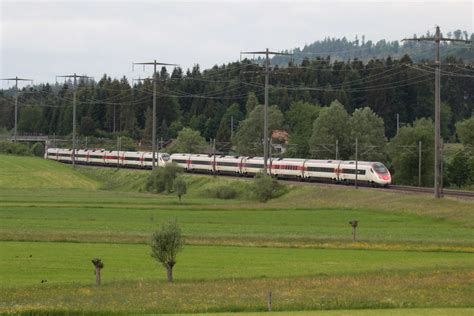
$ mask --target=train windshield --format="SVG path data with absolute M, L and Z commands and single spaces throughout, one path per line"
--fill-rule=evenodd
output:
M 166 153 L 162 153 L 161 156 L 161 157 L 163 160 L 164 161 L 168 161 L 170 159 L 170 155 Z
M 373 169 L 378 173 L 382 173 L 380 174 L 386 173 L 388 172 L 387 168 L 381 163 L 376 163 L 373 165 Z

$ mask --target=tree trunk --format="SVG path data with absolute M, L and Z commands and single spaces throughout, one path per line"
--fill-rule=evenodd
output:
M 102 270 L 98 267 L 97 266 L 95 270 L 96 272 L 96 285 L 99 286 L 101 282 L 100 270 Z
M 173 278 L 172 267 L 171 267 L 168 265 L 166 265 L 167 274 L 167 278 L 169 282 L 173 282 Z

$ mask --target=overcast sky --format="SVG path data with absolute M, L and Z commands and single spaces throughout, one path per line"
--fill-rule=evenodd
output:
M 156 60 L 168 63 L 177 63 L 185 69 L 199 63 L 202 69 L 217 64 L 238 60 L 240 51 L 270 49 L 279 50 L 300 47 L 326 37 L 346 37 L 353 40 L 356 35 L 365 35 L 367 40 L 398 40 L 417 34 L 423 34 L 429 29 L 432 33 L 438 24 L 445 33 L 458 29 L 473 33 L 474 1 L 294 1 L 110 1 L 106 0 L 86 1 L 44 1 L 0 0 L 1 21 L 0 78 L 18 76 L 35 79 L 35 83 L 54 82 L 56 75 L 76 73 L 89 75 L 98 79 L 105 73 L 113 77 L 143 78 L 151 75 L 151 67 L 144 72 L 140 66 L 132 73 L 131 63 Z M 1 87 L 6 88 L 8 83 L 2 82 Z

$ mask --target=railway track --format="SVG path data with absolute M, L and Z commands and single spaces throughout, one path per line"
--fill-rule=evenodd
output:
M 394 191 L 407 192 L 419 193 L 434 194 L 434 188 L 422 187 L 403 186 L 401 185 L 391 185 L 389 189 Z M 461 197 L 466 198 L 470 198 L 474 199 L 474 191 L 466 191 L 447 189 L 442 189 L 441 194 L 445 196 Z
M 420 193 L 432 195 L 434 194 L 434 188 L 424 187 L 420 187 L 397 185 L 391 185 L 387 188 L 381 187 L 374 187 L 364 184 L 358 185 L 358 189 L 369 190 L 374 190 L 384 192 L 389 192 L 415 194 Z M 466 191 L 447 189 L 442 189 L 442 196 L 456 197 L 460 198 L 469 199 L 474 199 L 474 191 Z M 349 185 L 331 183 L 319 182 L 307 182 L 297 181 L 289 179 L 279 180 L 288 183 L 296 184 L 315 185 L 323 186 L 346 187 L 350 187 L 355 188 L 353 184 L 347 184 Z

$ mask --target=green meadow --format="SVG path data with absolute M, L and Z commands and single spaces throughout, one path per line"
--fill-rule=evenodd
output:
M 267 203 L 258 203 L 247 196 L 251 180 L 201 175 L 185 175 L 189 190 L 182 203 L 172 194 L 154 195 L 143 191 L 148 171 L 86 167 L 80 166 L 75 170 L 70 166 L 37 158 L 0 155 L 0 313 L 150 313 L 261 312 L 267 310 L 266 296 L 272 290 L 274 310 L 283 315 L 300 311 L 297 315 L 374 315 L 379 314 L 422 315 L 469 314 L 474 312 L 474 201 L 450 198 L 438 201 L 427 195 L 402 194 L 364 189 L 287 184 L 288 193 Z M 151 258 L 148 243 L 152 232 L 168 219 L 177 219 L 187 242 L 175 268 L 175 283 L 167 284 L 164 269 Z M 229 184 L 238 191 L 237 199 L 221 200 L 207 197 L 207 189 Z M 105 264 L 102 286 L 96 288 L 91 260 L 99 256 Z M 349 221 L 358 219 L 357 242 L 352 242 Z

